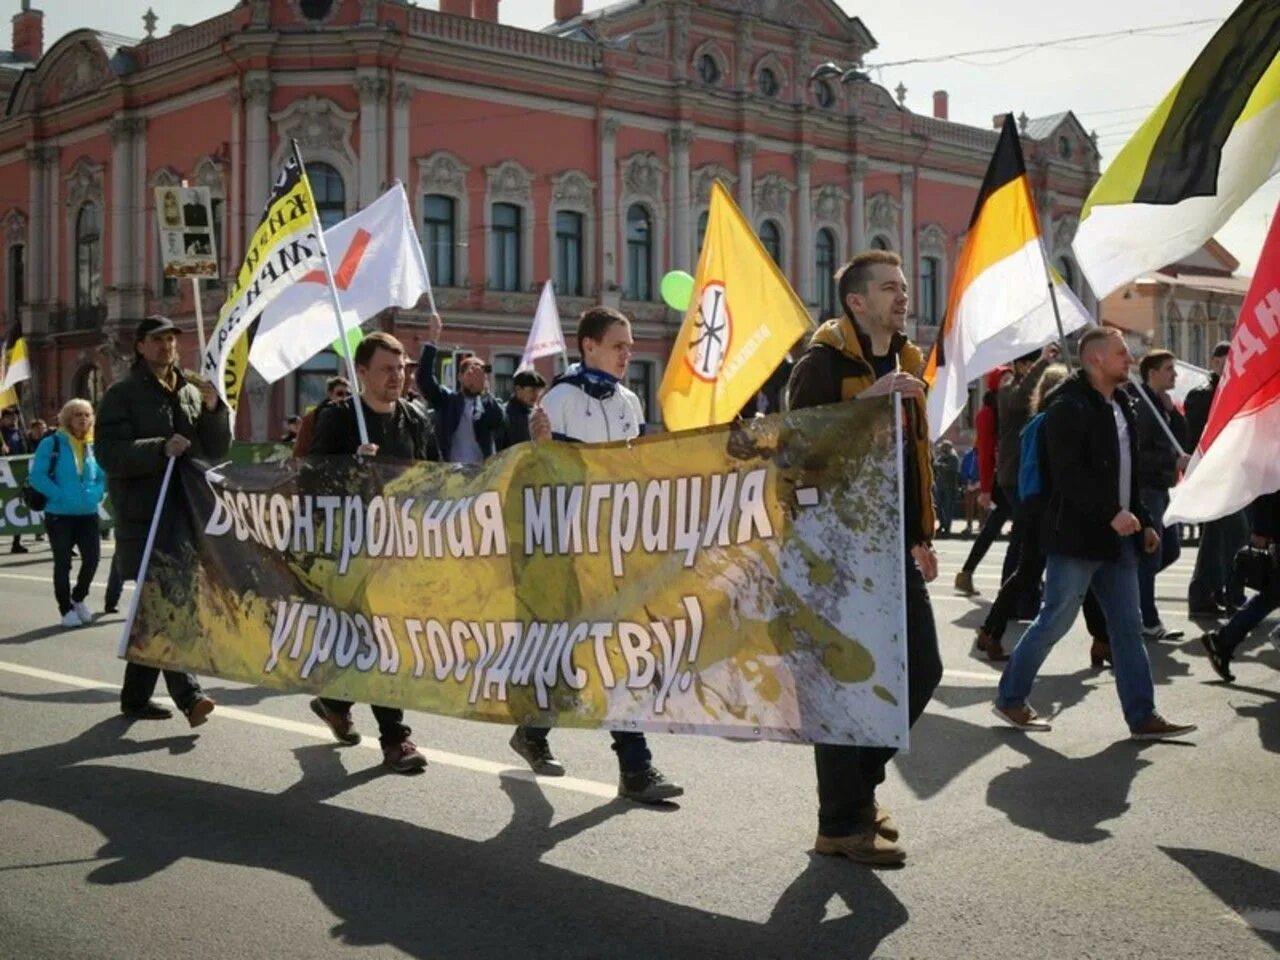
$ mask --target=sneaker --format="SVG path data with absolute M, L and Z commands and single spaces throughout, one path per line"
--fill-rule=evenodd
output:
M 1157 622 L 1155 625 L 1149 627 L 1145 625 L 1142 629 L 1142 635 L 1144 640 L 1149 642 L 1160 641 L 1176 641 L 1182 639 L 1184 635 L 1184 631 L 1172 630 L 1166 629 L 1162 623 Z
M 65 628 L 76 628 L 82 626 L 83 622 L 73 608 L 61 616 L 61 625 Z
M 206 696 L 200 696 L 185 713 L 191 728 L 197 727 L 205 723 L 216 706 L 215 701 Z
M 407 739 L 398 743 L 382 747 L 382 751 L 385 765 L 395 772 L 403 774 L 409 774 L 417 772 L 425 768 L 428 764 L 426 757 L 420 753 L 413 742 Z
M 1220 643 L 1217 631 L 1210 631 L 1202 636 L 1200 640 L 1207 653 L 1210 664 L 1215 673 L 1224 681 L 1232 684 L 1236 679 L 1230 670 L 1231 655 L 1222 649 Z
M 973 582 L 972 573 L 967 571 L 961 570 L 956 574 L 954 586 L 956 591 L 967 596 L 979 595 L 979 591 L 974 587 Z
M 122 715 L 132 720 L 164 720 L 172 717 L 172 711 L 152 701 L 148 701 L 144 704 L 136 707 L 127 707 L 122 705 L 121 710 Z
M 677 784 L 667 780 L 660 771 L 651 766 L 643 770 L 630 772 L 624 771 L 620 773 L 618 795 L 623 798 L 646 804 L 660 803 L 683 795 L 683 788 Z
M 78 601 L 73 606 L 73 611 L 80 620 L 83 625 L 91 625 L 93 621 L 93 616 L 91 611 L 84 601 Z
M 315 698 L 310 701 L 310 708 L 329 728 L 337 741 L 345 745 L 358 745 L 361 741 L 361 735 L 353 730 L 353 722 L 349 712 L 339 713 L 329 710 L 319 698 Z
M 1167 721 L 1158 714 L 1153 713 L 1141 726 L 1131 732 L 1131 740 L 1159 740 L 1170 739 L 1196 730 L 1197 726 L 1193 724 L 1177 724 Z
M 826 856 L 841 856 L 855 862 L 875 866 L 897 866 L 903 864 L 906 858 L 906 851 L 894 842 L 884 837 L 873 827 L 845 837 L 829 837 L 818 835 L 814 845 L 815 853 Z
M 528 737 L 523 729 L 516 728 L 509 742 L 510 747 L 527 762 L 534 773 L 541 776 L 558 777 L 564 776 L 566 772 L 564 766 L 552 755 L 546 737 Z
M 1051 723 L 1041 718 L 1029 705 L 1002 707 L 993 704 L 993 713 L 1010 726 L 1026 731 L 1051 731 Z

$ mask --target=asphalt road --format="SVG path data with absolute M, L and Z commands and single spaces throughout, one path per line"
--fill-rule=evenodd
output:
M 540 782 L 516 767 L 505 729 L 417 714 L 409 720 L 432 765 L 414 778 L 381 773 L 372 717 L 355 708 L 367 746 L 337 748 L 300 698 L 209 679 L 219 709 L 198 732 L 181 720 L 127 725 L 117 714 L 119 614 L 73 632 L 57 628 L 47 547 L 0 561 L 0 958 L 320 958 L 327 957 L 838 958 L 1263 958 L 1280 952 L 1280 655 L 1262 627 L 1238 663 L 1236 687 L 1217 684 L 1194 638 L 1150 646 L 1161 712 L 1201 726 L 1182 743 L 1138 745 L 1127 740 L 1110 674 L 1089 669 L 1083 621 L 1049 658 L 1032 701 L 1042 713 L 1057 713 L 1053 732 L 1032 737 L 997 725 L 989 710 L 998 671 L 972 652 L 972 632 L 997 584 L 999 545 L 979 573 L 980 599 L 958 598 L 950 588 L 968 543 L 942 541 L 942 575 L 933 590 L 947 674 L 880 795 L 901 825 L 910 860 L 900 871 L 876 871 L 812 854 L 817 804 L 809 749 L 675 736 L 652 737 L 659 766 L 688 789 L 679 806 L 650 810 L 618 801 L 607 737 L 595 732 L 556 732 L 552 741 L 572 776 Z M 1166 624 L 1181 628 L 1193 550 L 1158 583 Z M 105 565 L 90 605 L 101 608 Z

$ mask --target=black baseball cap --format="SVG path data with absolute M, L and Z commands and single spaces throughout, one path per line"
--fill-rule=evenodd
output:
M 1231 345 L 1229 341 L 1222 341 L 1214 346 L 1211 356 L 1214 358 L 1219 358 L 1227 356 L 1230 351 Z
M 145 318 L 138 325 L 135 332 L 135 343 L 143 341 L 152 334 L 170 331 L 178 334 L 179 330 L 169 318 L 159 315 L 154 315 Z

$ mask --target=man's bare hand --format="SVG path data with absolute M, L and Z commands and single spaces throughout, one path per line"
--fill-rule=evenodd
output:
M 375 443 L 362 443 L 357 449 L 357 455 L 365 457 L 376 457 L 379 450 L 379 445 Z
M 925 385 L 922 381 L 908 373 L 898 371 L 884 375 L 860 395 L 864 397 L 884 396 L 895 392 L 906 398 L 924 398 Z
M 1120 536 L 1127 536 L 1135 534 L 1141 531 L 1141 523 L 1134 514 L 1126 510 L 1120 510 L 1111 521 L 1111 526 Z
M 1058 343 L 1051 343 L 1044 347 L 1041 354 L 1041 359 L 1045 360 L 1051 363 L 1059 359 L 1061 355 L 1060 349 Z
M 545 410 L 536 406 L 530 415 L 529 424 L 531 439 L 535 441 L 545 441 L 552 439 L 552 432 L 550 420 Z
M 198 385 L 205 408 L 211 411 L 216 410 L 219 402 L 219 398 L 213 383 L 207 380 L 201 380 Z
M 990 493 L 984 492 L 980 492 L 978 496 L 978 504 L 981 510 L 985 513 L 990 512 L 992 505 L 992 498 Z
M 175 458 L 184 455 L 191 446 L 191 441 L 184 436 L 177 434 L 173 434 L 165 444 L 164 451 L 167 457 Z
M 1179 472 L 1184 472 L 1189 464 L 1190 460 L 1190 456 L 1183 454 L 1177 458 L 1177 468 Z
M 1143 532 L 1144 537 L 1143 546 L 1145 553 L 1152 554 L 1160 550 L 1161 539 L 1158 533 L 1152 528 L 1145 528 Z
M 441 335 L 443 326 L 442 319 L 438 313 L 431 313 L 427 320 L 427 325 L 426 338 L 427 342 L 434 345 Z
M 938 577 L 938 562 L 936 554 L 931 546 L 924 544 L 918 544 L 911 549 L 911 554 L 926 583 L 932 582 Z

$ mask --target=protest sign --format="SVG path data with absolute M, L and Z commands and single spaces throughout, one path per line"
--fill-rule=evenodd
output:
M 220 274 L 217 256 L 217 239 L 215 235 L 210 191 L 208 187 L 163 186 L 155 188 L 155 206 L 163 273 L 166 278 L 218 278 Z

